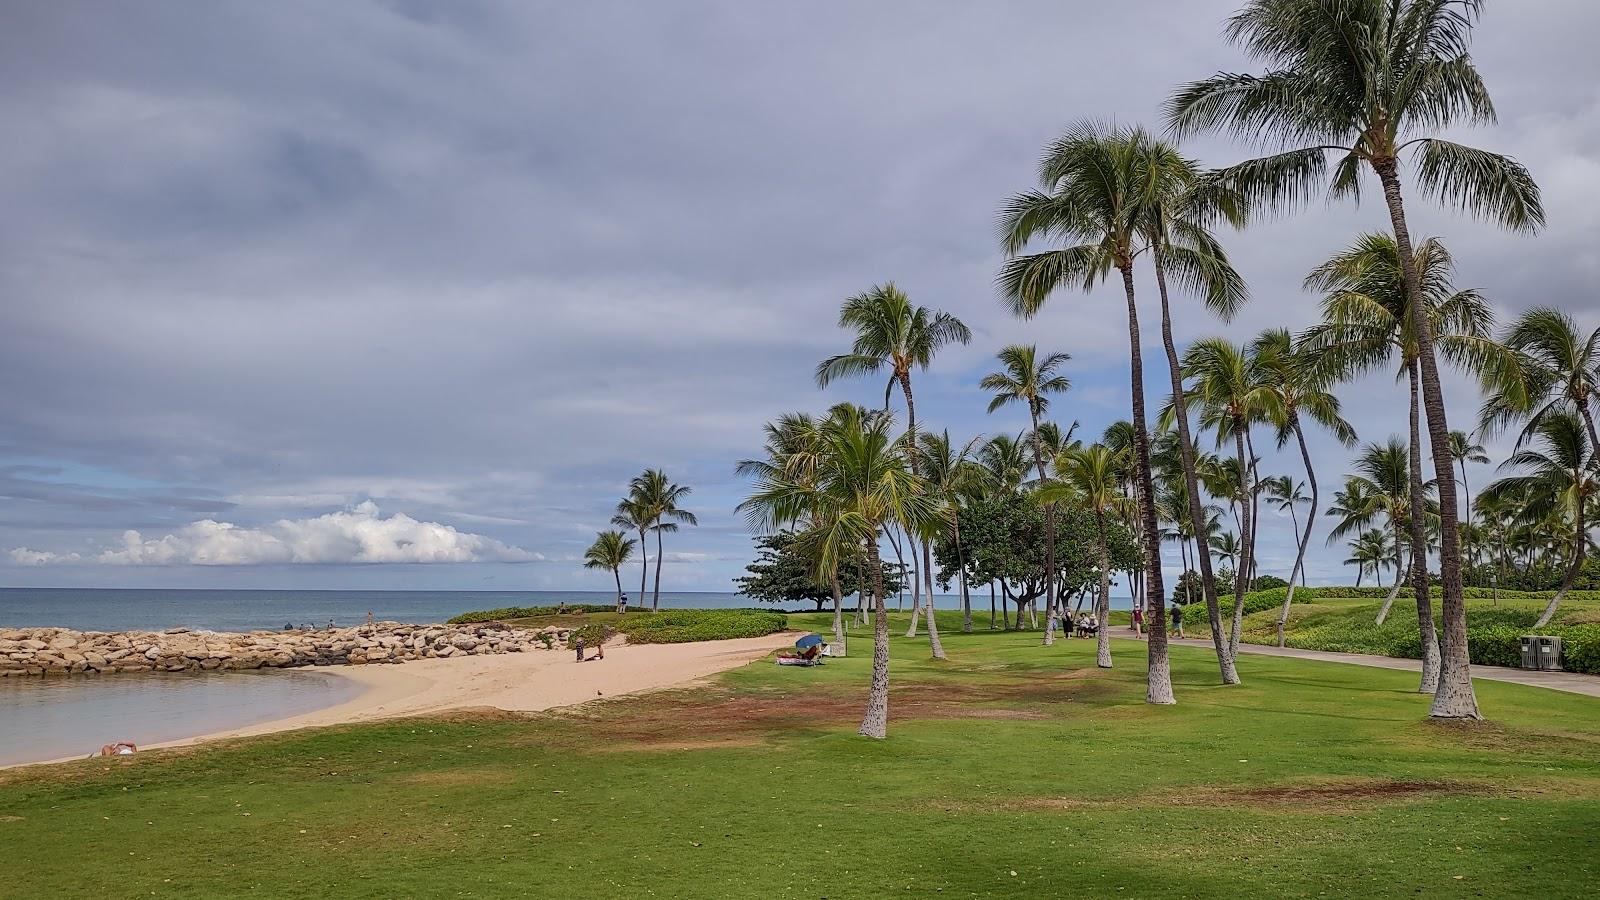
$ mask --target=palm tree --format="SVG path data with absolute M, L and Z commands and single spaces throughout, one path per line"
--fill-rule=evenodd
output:
M 767 528 L 812 514 L 818 523 L 800 534 L 797 540 L 815 562 L 817 574 L 823 576 L 857 548 L 864 549 L 873 584 L 874 640 L 872 672 L 867 705 L 859 733 L 879 740 L 886 736 L 888 709 L 888 618 L 885 604 L 879 541 L 893 524 L 915 533 L 933 526 L 941 516 L 936 502 L 920 478 L 911 472 L 903 444 L 891 436 L 888 416 L 846 415 L 828 425 L 819 444 L 814 478 L 804 484 L 777 472 L 760 478 L 752 495 L 742 505 L 748 517 Z
M 1039 360 L 1036 345 L 1012 345 L 1004 348 L 997 354 L 1004 370 L 986 375 L 980 382 L 981 389 L 994 393 L 987 410 L 991 413 L 1014 402 L 1025 404 L 1030 414 L 1034 457 L 1041 487 L 1048 482 L 1040 419 L 1049 406 L 1049 394 L 1067 392 L 1071 386 L 1070 380 L 1057 372 L 1071 357 L 1065 353 L 1053 353 Z M 1055 528 L 1054 503 L 1046 504 L 1045 542 L 1046 546 L 1046 622 L 1045 645 L 1053 645 L 1056 597 Z
M 626 537 L 624 532 L 617 530 L 606 530 L 598 533 L 596 540 L 584 553 L 584 567 L 592 569 L 604 569 L 612 571 L 616 584 L 616 598 L 617 610 L 619 614 L 626 612 L 626 602 L 623 597 L 622 588 L 620 581 L 620 569 L 629 559 L 636 544 L 635 540 Z
M 630 481 L 630 500 L 645 512 L 649 530 L 655 532 L 657 539 L 657 559 L 652 597 L 652 611 L 658 611 L 661 575 L 664 560 L 662 541 L 662 533 L 679 531 L 679 522 L 693 526 L 698 524 L 696 516 L 691 512 L 680 507 L 679 503 L 691 492 L 691 488 L 673 483 L 662 470 L 648 469 Z
M 1338 154 L 1329 192 L 1332 197 L 1357 197 L 1361 170 L 1368 167 L 1380 180 L 1397 244 L 1419 346 L 1420 377 L 1441 507 L 1441 566 L 1444 624 L 1442 681 L 1429 715 L 1441 718 L 1480 718 L 1470 678 L 1452 460 L 1448 453 L 1448 425 L 1430 325 L 1425 314 L 1401 190 L 1400 154 L 1411 148 L 1422 192 L 1518 231 L 1535 231 L 1545 222 L 1538 189 L 1528 171 L 1513 159 L 1432 136 L 1457 123 L 1490 123 L 1496 118 L 1492 102 L 1467 49 L 1483 0 L 1252 0 L 1228 22 L 1227 37 L 1271 68 L 1263 75 L 1221 73 L 1181 88 L 1167 104 L 1169 127 L 1179 135 L 1219 129 L 1272 146 L 1280 152 L 1223 169 L 1218 180 L 1253 202 L 1270 207 L 1293 207 L 1327 177 L 1329 154 Z
M 946 514 L 941 521 L 948 524 L 958 558 L 958 574 L 963 616 L 963 632 L 972 632 L 972 612 L 965 571 L 966 563 L 960 528 L 960 515 L 962 502 L 976 493 L 985 472 L 971 458 L 982 436 L 976 437 L 957 450 L 952 443 L 946 429 L 942 434 L 922 434 L 919 443 L 919 468 L 930 490 L 943 506 Z
M 1279 397 L 1267 387 L 1264 373 L 1255 356 L 1246 349 L 1219 337 L 1194 341 L 1183 356 L 1183 373 L 1191 382 L 1190 392 L 1202 406 L 1202 424 L 1215 431 L 1218 447 L 1230 436 L 1235 444 L 1235 464 L 1239 473 L 1240 546 L 1234 582 L 1234 606 L 1228 644 L 1229 657 L 1237 658 L 1246 588 L 1254 562 L 1254 531 L 1252 525 L 1254 454 L 1247 451 L 1247 434 L 1252 423 L 1275 411 Z
M 1396 579 L 1376 618 L 1376 624 L 1382 625 L 1405 580 L 1401 573 L 1407 566 L 1402 554 L 1409 550 L 1413 589 L 1421 584 L 1421 593 L 1427 593 L 1429 588 L 1426 578 L 1417 579 L 1416 568 L 1426 569 L 1427 538 L 1424 528 L 1412 519 L 1424 515 L 1426 496 L 1413 496 L 1415 467 L 1411 451 L 1399 437 L 1391 437 L 1386 444 L 1367 444 L 1355 462 L 1358 474 L 1350 476 L 1328 514 L 1340 517 L 1340 523 L 1329 533 L 1329 543 L 1366 528 L 1380 517 L 1386 518 L 1394 537 Z M 1422 651 L 1422 675 L 1418 692 L 1427 693 L 1437 682 L 1439 667 L 1435 630 L 1430 608 L 1419 605 L 1419 609 L 1429 612 L 1425 620 L 1419 615 L 1419 632 Z M 1422 493 L 1434 486 L 1430 483 L 1423 486 Z
M 1381 570 L 1386 564 L 1391 551 L 1389 537 L 1382 529 L 1368 529 L 1350 541 L 1348 545 L 1352 555 L 1343 562 L 1347 565 L 1358 565 L 1358 572 L 1355 587 L 1360 588 L 1362 576 L 1366 571 L 1371 571 L 1381 589 Z
M 1424 534 L 1421 420 L 1421 349 L 1398 243 L 1391 235 L 1375 233 L 1361 236 L 1352 246 L 1328 260 L 1306 277 L 1306 288 L 1327 291 L 1322 306 L 1324 321 L 1301 337 L 1301 348 L 1329 377 L 1346 378 L 1381 366 L 1397 355 L 1409 388 L 1409 465 L 1414 508 L 1409 518 L 1413 531 L 1409 543 L 1413 557 L 1410 567 L 1419 625 L 1424 636 L 1434 630 Z M 1441 242 L 1431 237 L 1416 247 L 1412 268 L 1423 284 L 1419 296 L 1434 343 L 1447 361 L 1470 370 L 1503 369 L 1504 351 L 1491 339 L 1492 313 L 1486 300 L 1476 290 L 1453 290 L 1453 258 Z M 1432 692 L 1435 667 L 1430 665 L 1424 642 L 1423 690 Z
M 1180 286 L 1200 296 L 1207 309 L 1228 322 L 1247 298 L 1247 288 L 1207 225 L 1217 217 L 1239 228 L 1245 223 L 1246 206 L 1238 195 L 1202 178 L 1200 168 L 1164 142 L 1150 141 L 1147 167 L 1162 187 L 1155 191 L 1141 229 L 1151 255 L 1161 307 L 1161 331 L 1171 387 L 1172 417 L 1176 427 L 1177 470 L 1188 496 L 1199 497 L 1196 445 L 1191 432 L 1180 361 L 1172 330 L 1168 272 L 1174 275 Z M 1239 683 L 1234 657 L 1224 651 L 1220 608 L 1209 554 L 1196 554 L 1202 588 L 1223 684 Z M 1188 504 L 1179 511 L 1188 518 L 1188 531 L 1195 532 L 1205 529 L 1204 512 L 1199 504 Z
M 968 344 L 971 339 L 970 329 L 953 315 L 919 306 L 913 307 L 907 295 L 890 282 L 846 300 L 840 310 L 839 327 L 856 333 L 851 352 L 828 358 L 818 365 L 815 376 L 819 387 L 826 387 L 837 378 L 878 373 L 887 366 L 890 375 L 885 389 L 885 409 L 895 385 L 900 386 L 907 409 L 906 453 L 913 475 L 917 475 L 917 424 L 910 372 L 914 367 L 926 371 L 938 350 L 950 343 Z M 933 658 L 945 659 L 933 612 L 931 551 L 925 540 L 921 549 L 930 643 Z M 913 580 L 914 603 L 920 606 L 920 590 Z M 917 619 L 914 611 L 912 626 L 913 635 Z
M 641 583 L 638 597 L 640 605 L 644 602 L 649 566 L 648 548 L 644 540 L 653 520 L 653 512 L 639 495 L 630 491 L 630 495 L 617 503 L 611 523 L 624 529 L 636 531 L 642 558 L 641 573 Z M 657 563 L 659 569 L 660 562 L 659 557 Z
M 1236 584 L 1241 578 L 1238 571 L 1239 562 L 1243 555 L 1241 543 L 1237 535 L 1232 532 L 1225 532 L 1211 536 L 1208 540 L 1210 552 L 1234 570 L 1234 577 Z
M 1298 534 L 1296 557 L 1289 579 L 1288 589 L 1277 623 L 1278 646 L 1285 646 L 1284 630 L 1293 600 L 1297 575 L 1304 582 L 1304 562 L 1319 505 L 1319 486 L 1302 425 L 1302 414 L 1329 432 L 1345 447 L 1353 446 L 1356 439 L 1355 431 L 1342 416 L 1340 402 L 1327 388 L 1329 379 L 1318 372 L 1315 363 L 1305 352 L 1296 349 L 1287 329 L 1269 329 L 1258 335 L 1251 348 L 1271 396 L 1268 417 L 1276 427 L 1278 448 L 1282 448 L 1292 436 L 1297 443 L 1311 493 L 1309 498 L 1302 498 L 1287 476 L 1282 479 L 1287 488 L 1277 493 L 1281 510 L 1285 505 L 1293 518 L 1295 502 L 1308 501 L 1310 508 L 1303 533 L 1295 521 Z
M 1450 455 L 1460 467 L 1463 487 L 1463 507 L 1465 511 L 1463 526 L 1471 525 L 1472 498 L 1468 484 L 1466 466 L 1468 462 L 1483 464 L 1490 462 L 1484 446 L 1477 444 L 1463 431 L 1452 430 L 1449 437 L 1449 447 Z
M 1586 509 L 1600 488 L 1591 444 L 1584 423 L 1571 410 L 1553 410 L 1541 417 L 1535 433 L 1545 446 L 1543 450 L 1523 449 L 1512 454 L 1500 467 L 1504 470 L 1522 469 L 1527 473 L 1500 478 L 1484 490 L 1484 496 L 1516 500 L 1519 508 L 1516 518 L 1524 523 L 1537 524 L 1553 518 L 1562 531 L 1571 530 L 1572 547 L 1568 566 L 1559 588 L 1533 626 L 1542 627 L 1549 623 L 1583 566 L 1590 541 Z
M 1014 436 L 999 434 L 988 439 L 978 453 L 978 461 L 987 473 L 987 479 L 994 488 L 1003 492 L 1013 493 L 1019 491 L 1030 467 L 1022 435 Z
M 1104 668 L 1112 667 L 1108 627 L 1111 563 L 1108 538 L 1108 516 L 1118 513 L 1127 504 L 1120 491 L 1119 476 L 1125 462 L 1101 443 L 1085 446 L 1075 446 L 1064 449 L 1055 461 L 1055 468 L 1061 480 L 1058 491 L 1051 499 L 1070 498 L 1093 515 L 1095 522 L 1096 547 L 1100 582 L 1096 603 L 1097 631 L 1097 666 Z
M 1600 389 L 1600 327 L 1584 336 L 1572 318 L 1558 309 L 1536 308 L 1525 313 L 1509 328 L 1503 341 L 1509 356 L 1484 370 L 1487 398 L 1481 414 L 1484 434 L 1495 434 L 1512 421 L 1525 420 L 1526 424 L 1518 439 L 1519 446 L 1532 437 L 1545 417 L 1565 409 L 1581 416 L 1592 448 L 1600 445 L 1589 402 Z
M 1142 351 L 1133 276 L 1134 258 L 1166 179 L 1153 178 L 1149 167 L 1152 138 L 1140 129 L 1088 122 L 1076 125 L 1048 148 L 1038 170 L 1043 189 L 1013 196 L 1001 214 L 1001 241 L 1008 258 L 998 280 L 1004 297 L 1014 314 L 1027 318 L 1036 314 L 1050 294 L 1061 286 L 1087 290 L 1115 270 L 1121 275 L 1128 317 L 1133 439 L 1132 470 L 1139 512 L 1138 536 L 1144 557 L 1146 618 L 1149 623 L 1147 703 L 1173 704 L 1165 622 L 1165 604 L 1145 402 Z M 1066 246 L 1031 254 L 1023 253 L 1035 239 L 1063 240 Z

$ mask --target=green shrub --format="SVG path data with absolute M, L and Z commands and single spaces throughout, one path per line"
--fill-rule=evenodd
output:
M 615 623 L 617 628 L 626 634 L 630 643 L 676 643 L 696 641 L 757 637 L 782 631 L 787 628 L 787 617 L 781 613 L 762 610 L 729 609 L 725 610 L 668 610 L 628 617 Z
M 463 613 L 448 620 L 448 624 L 466 624 L 553 615 L 558 614 L 563 608 L 556 606 L 539 606 L 535 607 L 509 607 Z M 616 607 L 612 604 L 567 604 L 564 608 L 567 613 L 582 612 L 589 613 L 614 611 Z

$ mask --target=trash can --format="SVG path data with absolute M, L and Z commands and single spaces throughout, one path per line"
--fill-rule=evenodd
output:
M 1539 655 L 1538 636 L 1522 636 L 1520 640 L 1521 662 L 1521 668 L 1539 670 L 1541 661 Z
M 1559 636 L 1538 636 L 1536 640 L 1539 663 L 1538 669 L 1550 671 L 1562 671 L 1562 642 Z

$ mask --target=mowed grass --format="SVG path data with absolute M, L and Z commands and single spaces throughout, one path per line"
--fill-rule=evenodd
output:
M 1489 726 L 1430 725 L 1410 673 L 1251 656 L 1240 659 L 1245 685 L 1221 688 L 1207 651 L 1173 648 L 1178 707 L 1143 704 L 1143 644 L 1119 639 L 1114 671 L 1093 668 L 1093 641 L 1064 640 L 1044 649 L 1037 632 L 960 634 L 957 616 L 941 615 L 949 661 L 928 660 L 925 639 L 894 638 L 890 739 L 880 744 L 854 735 L 870 664 L 868 633 L 853 631 L 852 657 L 809 670 L 755 663 L 699 688 L 611 700 L 542 716 L 466 715 L 307 731 L 184 751 L 0 773 L 0 840 L 7 862 L 0 895 L 22 897 L 412 896 L 539 897 L 1274 897 L 1375 896 L 1498 897 L 1591 895 L 1600 878 L 1600 700 L 1486 681 L 1477 686 Z M 826 630 L 829 616 L 795 616 L 796 627 Z

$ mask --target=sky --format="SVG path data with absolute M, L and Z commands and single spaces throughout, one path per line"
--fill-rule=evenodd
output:
M 0 586 L 607 590 L 610 574 L 583 570 L 580 557 L 636 472 L 653 465 L 687 486 L 700 525 L 666 537 L 663 590 L 726 591 L 752 555 L 734 463 L 759 451 L 762 423 L 783 412 L 883 401 L 878 379 L 814 387 L 816 361 L 849 348 L 835 318 L 844 298 L 891 279 L 919 303 L 956 313 L 974 334 L 914 377 L 920 421 L 958 438 L 1021 430 L 1022 408 L 988 415 L 977 383 L 1005 343 L 1069 352 L 1072 387 L 1051 412 L 1093 434 L 1128 412 L 1127 330 L 1119 286 L 1055 296 L 1033 321 L 1013 320 L 996 299 L 994 215 L 1008 194 L 1031 188 L 1039 149 L 1079 118 L 1159 125 L 1159 106 L 1175 85 L 1219 71 L 1256 70 L 1220 37 L 1236 1 L 759 3 L 340 2 L 86 3 L 7 4 L 0 58 L 0 434 Z M 1600 57 L 1600 7 L 1582 0 L 1491 2 L 1472 47 L 1501 119 L 1460 139 L 1518 157 L 1540 182 L 1550 223 L 1536 238 L 1512 235 L 1411 198 L 1412 234 L 1440 236 L 1457 255 L 1457 286 L 1482 289 L 1505 319 L 1533 305 L 1560 305 L 1590 329 L 1600 322 Z M 1267 326 L 1305 327 L 1318 308 L 1299 283 L 1313 266 L 1387 220 L 1370 181 L 1366 204 L 1319 205 L 1223 237 L 1253 297 L 1230 325 L 1182 301 L 1174 319 L 1179 341 L 1220 334 L 1242 342 Z M 1405 394 L 1383 373 L 1339 389 L 1363 441 L 1404 430 Z M 1140 272 L 1151 403 L 1167 394 L 1151 278 Z M 1262 530 L 1262 571 L 1287 571 L 1294 553 L 1287 516 L 1268 511 Z M 1343 547 L 1324 548 L 1322 525 L 1307 565 L 1312 583 L 1349 582 Z M 1348 470 L 1349 452 L 1314 434 L 1314 457 L 1328 495 Z M 1448 376 L 1452 426 L 1470 427 L 1479 398 L 1469 380 Z M 1251 148 L 1203 137 L 1184 150 L 1209 166 L 1245 159 Z M 1263 471 L 1301 476 L 1297 457 L 1266 452 Z M 1493 467 L 1474 467 L 1468 484 L 1487 484 Z

